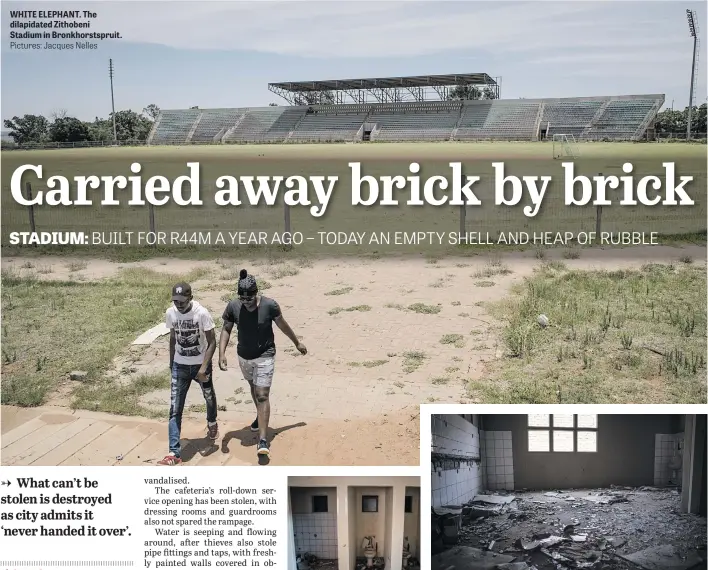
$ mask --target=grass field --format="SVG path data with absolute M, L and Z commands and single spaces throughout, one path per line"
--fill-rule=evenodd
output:
M 195 161 L 200 163 L 200 188 L 204 206 L 182 207 L 171 202 L 154 208 L 156 231 L 173 232 L 256 230 L 284 232 L 285 209 L 282 203 L 271 206 L 218 206 L 213 202 L 219 176 L 339 176 L 324 216 L 313 218 L 307 206 L 290 208 L 291 230 L 315 237 L 318 231 L 369 232 L 418 231 L 458 232 L 460 225 L 461 208 L 450 206 L 406 206 L 411 188 L 395 190 L 400 206 L 352 207 L 350 162 L 361 162 L 363 175 L 380 176 L 395 175 L 410 176 L 409 163 L 419 162 L 421 182 L 437 174 L 451 180 L 450 162 L 462 162 L 465 175 L 478 175 L 481 179 L 473 188 L 483 205 L 467 207 L 467 231 L 491 232 L 506 231 L 594 231 L 597 213 L 594 206 L 566 207 L 563 202 L 561 161 L 552 159 L 552 145 L 541 143 L 422 143 L 418 144 L 198 146 L 2 152 L 2 233 L 4 251 L 14 253 L 7 243 L 8 232 L 29 230 L 28 208 L 15 203 L 10 194 L 10 178 L 17 167 L 29 163 L 43 165 L 45 179 L 35 182 L 30 174 L 23 179 L 32 183 L 33 194 L 47 190 L 47 177 L 57 174 L 69 178 L 81 175 L 134 175 L 129 169 L 132 162 L 141 163 L 143 180 L 157 174 L 171 180 L 189 173 L 186 163 Z M 602 227 L 608 231 L 656 231 L 666 235 L 694 235 L 706 230 L 706 149 L 705 145 L 589 143 L 578 145 L 579 157 L 574 160 L 576 173 L 594 177 L 597 173 L 620 175 L 623 161 L 633 162 L 635 175 L 663 175 L 663 162 L 675 162 L 677 174 L 695 176 L 687 191 L 697 203 L 690 207 L 603 207 Z M 100 207 L 100 192 L 95 190 L 94 206 L 36 206 L 34 210 L 37 230 L 124 231 L 149 231 L 148 206 L 127 206 L 128 190 L 116 191 L 122 205 Z M 553 176 L 541 209 L 533 219 L 522 215 L 520 208 L 528 204 L 528 198 L 516 207 L 494 206 L 492 162 L 504 161 L 506 174 Z M 371 244 L 327 247 L 314 240 L 298 247 L 302 252 L 324 254 L 405 252 L 409 246 Z M 460 248 L 446 243 L 419 245 L 416 251 L 437 254 L 451 253 Z M 182 247 L 158 249 L 163 253 L 181 251 L 193 256 L 198 248 Z M 615 202 L 619 200 L 618 190 L 607 195 Z M 212 246 L 208 249 L 230 251 L 234 248 Z M 318 205 L 315 194 L 310 195 L 314 205 Z
M 706 397 L 706 270 L 704 263 L 695 268 L 692 258 L 684 256 L 674 264 L 647 264 L 638 269 L 606 271 L 587 271 L 569 270 L 565 263 L 558 261 L 541 264 L 533 276 L 514 286 L 512 296 L 490 307 L 490 312 L 506 324 L 502 334 L 506 356 L 490 368 L 491 378 L 469 383 L 471 392 L 483 401 L 498 403 L 590 403 L 598 401 L 616 403 L 648 403 L 703 402 Z M 549 328 L 539 327 L 536 320 L 541 313 L 550 318 Z
M 298 247 L 291 251 L 247 247 L 107 248 L 20 248 L 6 245 L 7 231 L 27 229 L 27 211 L 9 198 L 10 173 L 22 163 L 43 164 L 46 175 L 127 174 L 132 161 L 143 163 L 143 174 L 183 175 L 187 161 L 201 162 L 203 190 L 222 174 L 337 174 L 343 178 L 324 218 L 313 218 L 303 209 L 291 209 L 293 231 L 459 231 L 460 208 L 351 208 L 347 161 L 361 161 L 366 174 L 406 174 L 409 162 L 419 161 L 422 176 L 449 171 L 448 162 L 462 161 L 468 174 L 488 172 L 492 161 L 504 160 L 514 174 L 557 174 L 561 164 L 551 159 L 551 145 L 537 143 L 308 145 L 97 149 L 57 151 L 3 152 L 2 403 L 32 406 L 50 402 L 122 414 L 155 414 L 144 402 L 147 394 L 165 389 L 168 380 L 164 365 L 156 369 L 129 350 L 131 340 L 163 319 L 172 282 L 182 278 L 194 281 L 199 296 L 206 296 L 217 317 L 234 291 L 239 267 L 250 267 L 269 287 L 265 293 L 281 300 L 316 357 L 300 360 L 287 355 L 281 366 L 316 390 L 307 378 L 341 378 L 344 384 L 387 388 L 383 397 L 405 405 L 424 402 L 705 403 L 706 379 L 705 145 L 584 143 L 575 164 L 589 174 L 614 172 L 625 159 L 643 173 L 661 173 L 661 162 L 676 162 L 678 173 L 697 177 L 689 192 L 698 202 L 693 208 L 603 209 L 603 225 L 668 234 L 658 248 L 508 247 Z M 156 209 L 157 230 L 171 226 L 185 230 L 264 227 L 282 230 L 283 210 L 278 208 L 217 208 L 213 205 L 194 211 L 168 206 Z M 147 209 L 93 208 L 37 209 L 37 230 L 147 230 Z M 594 230 L 596 211 L 558 209 L 558 192 L 548 195 L 544 219 L 537 222 L 559 229 Z M 468 207 L 467 231 L 536 231 L 524 220 Z M 89 372 L 85 383 L 65 382 L 66 374 L 75 368 Z M 541 312 L 549 317 L 551 325 L 543 330 L 535 321 Z M 349 402 L 332 400 L 331 405 L 347 409 Z M 157 347 L 159 362 L 165 347 Z
M 2 271 L 2 312 L 2 402 L 27 406 L 41 406 L 69 372 L 76 370 L 87 372 L 87 380 L 72 396 L 73 404 L 83 408 L 129 414 L 146 412 L 137 404 L 137 398 L 150 389 L 169 387 L 169 374 L 143 376 L 135 384 L 123 385 L 110 382 L 106 377 L 115 357 L 134 339 L 136 334 L 163 320 L 165 307 L 169 302 L 169 293 L 174 277 L 140 269 L 128 270 L 113 278 L 96 283 L 83 283 L 70 279 L 53 281 L 37 279 L 30 273 L 11 269 Z M 201 275 L 198 271 L 180 277 L 193 281 Z M 35 275 L 41 275 L 42 267 L 38 267 Z
M 429 402 L 533 403 L 702 403 L 706 401 L 706 268 L 704 247 L 638 248 L 635 260 L 627 250 L 623 260 L 609 252 L 564 257 L 555 252 L 466 257 L 323 260 L 296 259 L 286 255 L 265 259 L 228 258 L 197 262 L 160 259 L 122 264 L 94 260 L 83 263 L 50 255 L 32 262 L 26 258 L 3 259 L 2 403 L 29 406 L 51 403 L 122 414 L 163 415 L 144 402 L 146 397 L 167 387 L 165 342 L 147 350 L 129 346 L 132 339 L 162 320 L 172 282 L 182 278 L 191 279 L 197 296 L 217 318 L 234 292 L 238 269 L 245 266 L 261 280 L 264 293 L 278 300 L 312 356 L 295 358 L 282 334 L 279 373 L 300 379 L 291 400 L 316 398 L 318 383 L 307 379 L 328 377 L 365 391 L 372 385 L 385 390 L 379 405 L 399 400 L 406 405 Z M 85 382 L 70 382 L 67 374 L 76 369 L 89 372 Z M 551 319 L 549 328 L 539 328 L 536 317 L 543 313 Z M 329 406 L 351 405 L 328 396 Z M 245 401 L 236 393 L 227 408 Z

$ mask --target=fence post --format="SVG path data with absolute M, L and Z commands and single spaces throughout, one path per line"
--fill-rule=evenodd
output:
M 466 235 L 466 205 L 463 203 L 460 207 L 460 235 L 458 239 L 458 244 L 462 243 L 461 239 L 465 239 L 465 244 L 467 244 L 466 238 L 462 237 Z M 465 179 L 464 174 L 460 177 L 462 178 L 461 183 L 464 187 Z
M 153 234 L 154 235 L 156 231 L 155 220 L 154 205 L 151 203 L 149 203 L 149 222 L 150 230 Z M 153 246 L 157 247 L 157 241 L 155 238 Z
M 602 210 L 602 206 L 598 205 L 596 208 L 596 239 L 600 240 L 601 226 Z M 602 173 L 600 171 L 599 176 L 602 176 Z
M 602 206 L 597 206 L 596 209 L 596 239 L 600 240 L 601 226 L 602 210 Z
M 30 205 L 28 208 L 29 216 L 30 228 L 32 233 L 35 233 L 36 229 L 34 213 L 34 206 Z M 31 202 L 32 199 L 32 192 L 31 185 L 28 181 L 26 184 L 26 199 Z M 36 242 L 34 245 L 37 246 Z
M 288 204 L 284 203 L 284 215 L 285 233 L 291 236 L 291 227 L 290 208 Z M 290 243 L 287 249 L 291 249 L 294 244 Z

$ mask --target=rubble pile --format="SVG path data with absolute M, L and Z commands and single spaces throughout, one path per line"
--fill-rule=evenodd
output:
M 338 565 L 336 560 L 322 559 L 311 553 L 304 553 L 297 556 L 296 560 L 297 568 L 299 570 L 337 570 Z
M 383 557 L 374 557 L 372 561 L 373 567 L 377 570 L 383 570 L 385 567 L 385 561 Z M 356 560 L 355 570 L 364 570 L 367 566 L 367 561 L 365 557 L 357 557 Z
M 464 563 L 468 569 L 533 570 L 610 569 L 671 567 L 680 570 L 692 568 L 697 563 L 705 567 L 706 553 L 706 518 L 680 512 L 680 493 L 674 489 L 613 487 L 608 489 L 531 492 L 525 490 L 512 494 L 500 492 L 493 495 L 478 495 L 465 505 L 443 509 L 456 514 L 455 507 L 459 510 L 459 526 L 454 544 L 472 548 L 464 551 L 452 551 L 445 560 L 448 565 Z

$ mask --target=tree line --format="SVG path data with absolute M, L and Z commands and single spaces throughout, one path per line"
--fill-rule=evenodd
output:
M 54 143 L 109 142 L 116 140 L 121 141 L 142 141 L 146 140 L 155 121 L 161 112 L 157 105 L 151 103 L 139 114 L 131 110 L 119 111 L 115 113 L 115 137 L 114 137 L 113 112 L 105 119 L 96 117 L 94 121 L 83 121 L 75 117 L 68 116 L 67 112 L 63 110 L 56 111 L 48 118 L 42 115 L 25 114 L 21 117 L 17 116 L 4 121 L 4 127 L 9 130 L 9 136 L 18 145 Z
M 496 92 L 489 86 L 482 88 L 473 85 L 465 84 L 457 85 L 448 92 L 447 100 L 489 100 L 496 99 Z
M 678 110 L 666 109 L 657 114 L 655 125 L 656 133 L 658 137 L 665 138 L 672 135 L 685 136 L 687 132 L 689 106 L 682 110 Z M 705 138 L 707 131 L 707 104 L 703 103 L 702 105 L 693 107 L 691 121 L 691 128 L 692 138 Z

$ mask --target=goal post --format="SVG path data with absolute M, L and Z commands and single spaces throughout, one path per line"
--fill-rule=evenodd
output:
M 573 158 L 578 158 L 578 153 L 577 144 L 574 135 L 570 134 L 553 134 L 553 157 L 554 159 L 570 157 Z

